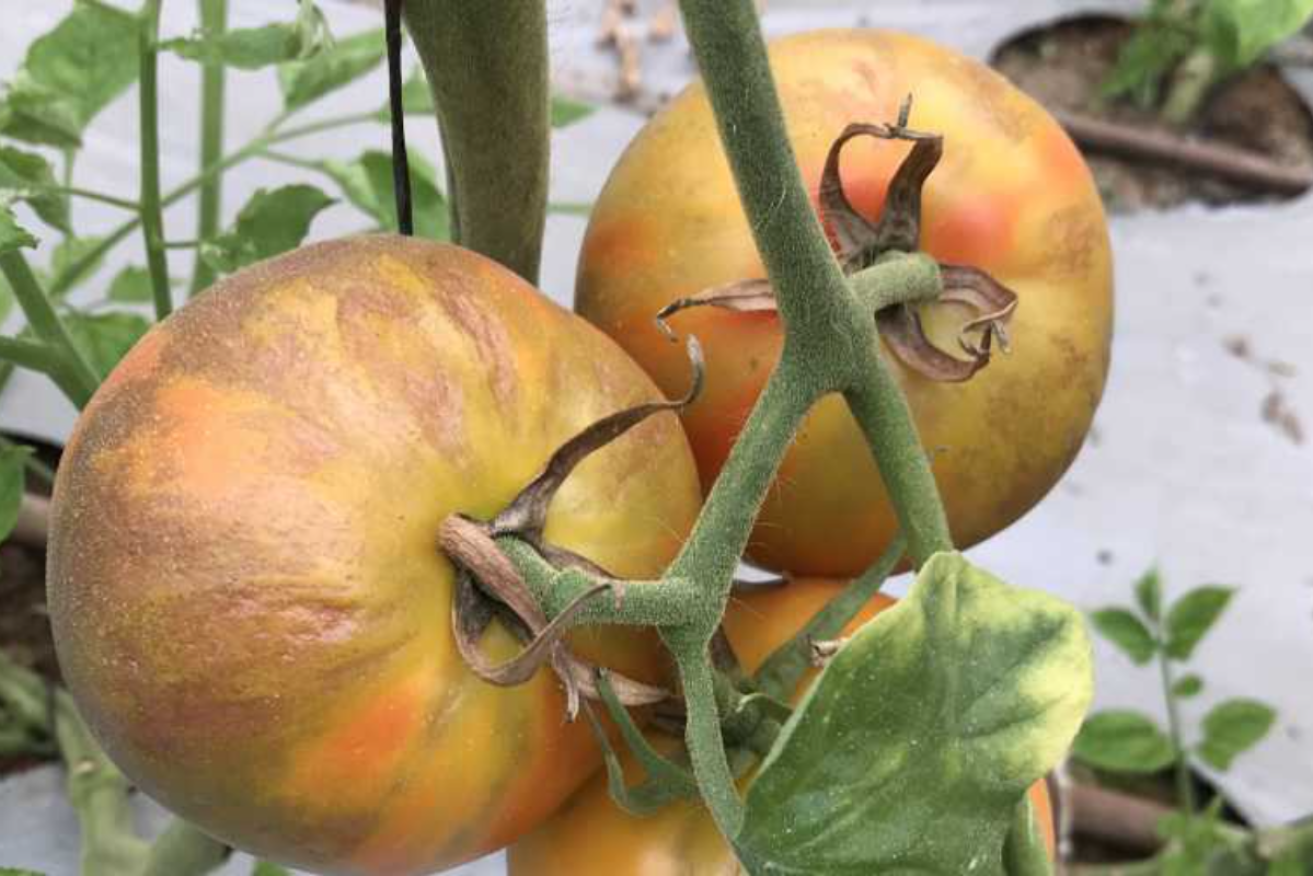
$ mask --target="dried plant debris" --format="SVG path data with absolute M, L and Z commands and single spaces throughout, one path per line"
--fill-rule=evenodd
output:
M 1257 356 L 1249 339 L 1242 335 L 1232 335 L 1222 340 L 1224 348 L 1234 357 L 1260 370 L 1269 379 L 1270 389 L 1261 402 L 1260 411 L 1261 419 L 1295 444 L 1303 445 L 1304 433 L 1302 423 L 1279 384 L 1279 380 L 1295 378 L 1298 369 L 1291 363 L 1278 359 L 1263 359 Z

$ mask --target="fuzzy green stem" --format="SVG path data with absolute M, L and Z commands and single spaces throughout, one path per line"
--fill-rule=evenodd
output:
M 772 283 L 787 335 L 781 369 L 791 361 L 810 373 L 809 385 L 825 390 L 844 390 L 851 406 L 855 400 L 862 410 L 854 411 L 866 432 L 916 565 L 952 545 L 942 505 L 904 397 L 880 355 L 873 321 L 849 290 L 813 210 L 791 148 L 752 0 L 681 0 L 687 31 L 701 70 L 748 221 Z
M 24 190 L 38 193 L 47 193 L 67 195 L 93 201 L 126 210 L 135 212 L 140 209 L 140 204 L 136 201 L 118 197 L 107 193 L 68 185 L 31 185 Z
M 203 64 L 201 91 L 202 110 L 199 167 L 206 168 L 217 164 L 222 159 L 224 135 L 226 68 L 222 61 L 212 60 Z M 222 204 L 222 171 L 210 176 L 203 182 L 199 193 L 197 235 L 204 241 L 219 235 Z M 217 39 L 225 32 L 227 25 L 227 0 L 199 0 L 201 26 L 208 39 Z M 214 270 L 200 257 L 195 259 L 189 294 L 194 295 L 208 287 L 215 280 Z
M 1187 818 L 1192 819 L 1197 815 L 1197 806 L 1183 736 L 1183 726 L 1180 718 L 1178 699 L 1174 692 L 1174 682 L 1170 662 L 1159 629 L 1158 633 L 1159 643 L 1157 655 L 1168 718 L 1169 734 L 1175 755 L 1173 767 L 1178 804 Z
M 263 133 L 241 148 L 202 170 L 198 175 L 162 196 L 160 207 L 167 208 L 198 189 L 210 179 L 260 154 L 271 145 L 351 125 L 378 122 L 377 112 L 361 112 L 327 118 L 294 128 L 279 130 L 278 123 L 273 124 Z M 90 249 L 79 259 L 56 276 L 50 284 L 51 294 L 57 297 L 67 292 L 93 264 L 125 239 L 142 224 L 142 217 L 138 216 L 125 222 L 103 237 L 98 245 Z
M 808 374 L 785 359 L 773 372 L 732 449 L 728 459 L 705 501 L 692 534 L 665 575 L 700 581 L 714 592 L 713 614 L 693 621 L 705 644 L 718 625 L 737 565 L 746 547 L 753 523 L 791 440 L 820 390 L 807 384 Z
M 676 626 L 688 620 L 690 602 L 703 592 L 701 585 L 691 580 L 667 577 L 660 581 L 623 581 L 624 594 L 616 596 L 599 596 L 583 607 L 575 618 L 575 624 L 619 624 L 653 626 Z M 555 618 L 573 602 L 597 585 L 601 580 L 577 569 L 558 570 L 527 544 L 516 537 L 506 536 L 496 540 L 501 552 L 513 562 L 548 618 Z
M 701 659 L 679 659 L 678 664 L 687 710 L 687 720 L 685 740 L 696 779 L 705 804 L 722 834 L 729 838 L 735 837 L 742 827 L 745 815 L 745 806 L 735 787 L 734 778 L 727 756 L 720 725 L 720 712 L 716 705 L 715 678 L 709 656 L 704 649 Z
M 938 261 L 928 255 L 918 252 L 913 253 L 893 252 L 869 267 L 848 277 L 850 287 L 866 312 L 873 313 L 894 305 L 936 300 L 944 289 Z
M 156 318 L 161 321 L 172 312 L 172 299 L 164 241 L 160 183 L 160 147 L 158 105 L 158 41 L 161 0 L 146 0 L 140 13 L 142 20 L 139 33 L 139 136 L 141 172 L 140 196 L 142 224 L 148 265 L 152 286 Z
M 548 50 L 545 3 L 541 0 L 407 0 L 403 16 L 427 73 L 434 99 L 448 175 L 454 241 L 494 259 L 536 285 L 546 211 L 550 131 Z
M 24 368 L 48 375 L 53 375 L 61 371 L 65 363 L 59 352 L 45 343 L 19 338 L 0 336 L 0 358 Z
M 202 832 L 195 826 L 181 819 L 175 819 L 152 844 L 140 876 L 202 876 L 221 866 L 231 854 L 231 848 Z
M 906 534 L 913 565 L 919 568 L 933 553 L 952 549 L 951 535 L 928 456 L 920 444 L 906 399 L 878 350 L 872 350 L 873 367 L 868 368 L 869 380 L 847 391 L 845 397 L 856 420 L 874 451 L 874 458 L 902 531 Z
M 80 350 L 65 324 L 59 317 L 24 257 L 17 250 L 0 255 L 0 266 L 33 332 L 50 348 L 58 353 L 62 363 L 59 370 L 50 374 L 79 409 L 85 406 L 101 381 Z

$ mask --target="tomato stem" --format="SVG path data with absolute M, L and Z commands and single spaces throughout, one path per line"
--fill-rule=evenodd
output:
M 548 51 L 545 3 L 541 0 L 473 4 L 463 0 L 407 0 L 402 13 L 424 66 L 434 98 L 448 180 L 448 195 L 454 242 L 493 258 L 532 283 L 537 283 L 546 210 L 550 132 Z
M 201 99 L 201 138 L 199 166 L 205 168 L 215 164 L 222 159 L 224 136 L 226 76 L 226 65 L 217 59 L 204 61 L 202 68 Z M 209 176 L 201 185 L 198 204 L 197 236 L 203 241 L 219 235 L 222 209 L 222 172 Z M 227 0 L 199 0 L 200 23 L 207 40 L 218 40 L 227 29 Z M 190 295 L 194 295 L 208 287 L 214 281 L 215 273 L 206 261 L 198 257 L 194 259 L 193 273 L 190 285 Z
M 31 329 L 50 351 L 57 353 L 57 357 L 46 362 L 50 368 L 47 372 L 74 405 L 80 409 L 87 403 L 101 381 L 54 307 L 25 259 L 18 250 L 0 254 L 0 270 L 7 279 Z
M 142 9 L 139 36 L 139 66 L 140 160 L 141 168 L 140 191 L 141 218 L 149 271 L 152 285 L 156 319 L 161 320 L 170 314 L 173 308 L 163 230 L 160 178 L 160 152 L 157 69 L 158 63 L 158 42 L 161 0 L 147 0 Z

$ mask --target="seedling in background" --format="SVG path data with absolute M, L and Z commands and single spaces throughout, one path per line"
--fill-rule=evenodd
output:
M 1208 869 L 1256 861 L 1253 835 L 1222 822 L 1220 796 L 1199 811 L 1190 774 L 1190 759 L 1196 758 L 1217 771 L 1226 771 L 1240 755 L 1257 745 L 1269 733 L 1277 717 L 1274 708 L 1252 698 L 1232 698 L 1214 705 L 1201 720 L 1202 735 L 1190 745 L 1186 743 L 1180 711 L 1181 704 L 1200 695 L 1206 687 L 1203 677 L 1193 672 L 1177 675 L 1176 665 L 1187 664 L 1235 596 L 1235 588 L 1212 585 L 1194 588 L 1177 599 L 1164 611 L 1161 581 L 1156 569 L 1149 570 L 1134 585 L 1135 607 L 1111 606 L 1092 612 L 1091 620 L 1096 630 L 1139 666 L 1158 665 L 1169 722 L 1165 732 L 1152 717 L 1133 710 L 1104 710 L 1088 716 L 1072 748 L 1073 757 L 1089 766 L 1115 773 L 1148 774 L 1171 768 L 1175 776 L 1178 813 L 1164 818 L 1158 828 L 1170 844 L 1159 860 L 1164 874 L 1234 873 L 1281 873 L 1279 859 L 1272 859 L 1272 869 Z
M 1213 86 L 1259 63 L 1273 46 L 1298 32 L 1313 14 L 1313 0 L 1151 0 L 1148 10 L 1122 48 L 1116 65 L 1102 89 L 1108 97 L 1128 97 L 1143 108 L 1159 107 L 1165 120 L 1182 126 L 1192 120 Z

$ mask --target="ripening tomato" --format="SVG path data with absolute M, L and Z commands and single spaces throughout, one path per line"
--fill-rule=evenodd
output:
M 914 95 L 910 127 L 944 134 L 944 156 L 924 187 L 921 246 L 942 262 L 977 267 L 1012 289 L 1020 300 L 1008 326 L 1012 349 L 964 383 L 936 383 L 891 360 L 933 465 L 957 546 L 967 547 L 1006 527 L 1039 501 L 1071 463 L 1088 429 L 1105 383 L 1112 326 L 1111 259 L 1104 212 L 1089 170 L 1063 130 L 1039 105 L 981 64 L 913 36 L 870 30 L 829 30 L 783 38 L 771 46 L 771 61 L 797 161 L 815 202 L 828 148 L 850 122 L 893 123 L 905 96 Z M 576 310 L 620 342 L 669 395 L 681 393 L 689 380 L 683 354 L 654 325 L 653 316 L 666 304 L 718 285 L 765 275 L 723 154 L 705 90 L 696 83 L 649 122 L 616 165 L 592 213 L 580 260 Z M 893 538 L 895 519 L 867 444 L 841 398 L 826 397 L 806 420 L 765 502 L 747 552 L 762 566 L 803 574 L 849 577 L 867 568 Z M 782 336 L 776 314 L 699 308 L 673 316 L 672 328 L 702 340 L 707 367 L 704 393 L 683 415 L 705 488 L 709 489 L 780 353 Z M 882 207 L 887 185 L 909 144 L 861 137 L 844 148 L 841 166 L 844 191 L 859 213 L 873 220 Z M 956 304 L 935 304 L 921 309 L 928 336 L 944 352 L 957 352 L 956 331 L 967 318 Z
M 611 801 L 605 775 L 601 773 L 569 800 L 552 818 L 508 850 L 508 876 L 737 876 L 743 871 L 701 802 L 678 801 L 645 818 L 628 815 Z M 778 645 L 794 636 L 809 618 L 837 593 L 836 582 L 819 579 L 797 579 L 784 586 L 738 593 L 728 607 L 723 627 L 745 670 L 754 672 Z M 1052 811 L 1045 781 L 1039 781 L 1030 790 L 1030 798 L 1052 857 L 1055 840 Z M 848 634 L 896 601 L 879 593 L 846 629 Z M 627 751 L 622 757 L 629 783 L 637 782 L 644 773 Z M 658 747 L 669 753 L 677 748 L 676 740 L 653 733 L 650 737 Z M 798 688 L 796 700 L 815 676 L 812 671 Z
M 392 236 L 371 236 L 314 245 L 236 273 L 153 329 L 115 370 L 79 420 L 59 471 L 53 508 L 49 574 L 50 608 L 61 666 L 87 722 L 126 775 L 161 802 L 216 837 L 259 855 L 324 873 L 417 874 L 451 866 L 503 846 L 546 817 L 600 762 L 586 722 L 565 722 L 563 694 L 546 668 L 520 688 L 491 687 L 471 674 L 452 641 L 452 568 L 437 546 L 439 526 L 454 511 L 487 520 L 532 479 L 557 447 L 597 418 L 659 395 L 650 381 L 609 339 L 498 265 L 460 248 Z M 691 526 L 699 504 L 696 469 L 678 421 L 658 415 L 585 461 L 564 484 L 550 508 L 545 537 L 625 576 L 654 577 L 666 566 Z M 665 672 L 656 638 L 615 627 L 582 631 L 571 640 L 581 655 L 650 682 Z M 522 646 L 497 620 L 480 641 L 488 658 L 500 663 Z

